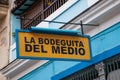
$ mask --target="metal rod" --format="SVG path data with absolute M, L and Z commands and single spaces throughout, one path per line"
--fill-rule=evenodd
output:
M 54 21 L 44 20 L 37 20 L 35 21 L 37 21 L 50 22 L 55 23 L 66 24 L 77 25 L 81 25 L 81 23 L 77 23 L 65 22 Z M 83 25 L 90 26 L 100 26 L 97 24 L 82 24 L 83 27 Z M 36 20 L 34 19 L 24 18 L 17 17 L 17 19 L 28 20 Z
M 81 31 L 82 35 L 84 35 L 84 31 L 82 21 L 80 21 Z

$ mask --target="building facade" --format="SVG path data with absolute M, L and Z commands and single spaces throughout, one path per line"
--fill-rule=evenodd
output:
M 10 37 L 10 10 L 9 6 L 10 8 L 9 1 L 10 0 L 0 0 L 0 69 L 1 69 L 8 64 L 9 60 L 10 46 L 10 40 L 11 42 Z M 5 76 L 0 73 L 0 80 L 6 80 Z
M 1 70 L 2 74 L 8 78 L 8 80 L 119 80 L 119 75 L 120 75 L 119 71 L 120 65 L 120 36 L 119 38 L 120 30 L 120 1 L 118 0 L 25 0 L 15 0 L 14 3 L 15 4 L 13 8 L 12 9 L 12 33 L 14 33 L 16 28 L 17 29 L 29 29 L 31 26 L 39 28 L 50 28 L 54 29 L 75 30 L 81 30 L 81 29 L 80 25 L 62 24 L 55 23 L 51 22 L 45 22 L 42 20 L 55 21 L 61 22 L 78 23 L 83 22 L 83 24 L 95 24 L 93 25 L 83 25 L 84 34 L 89 35 L 91 36 L 90 41 L 91 42 L 92 58 L 90 61 L 71 61 L 49 60 L 41 60 L 21 59 L 17 59 L 16 56 L 16 48 L 15 37 L 13 36 L 10 56 L 10 60 L 8 65 L 2 69 Z

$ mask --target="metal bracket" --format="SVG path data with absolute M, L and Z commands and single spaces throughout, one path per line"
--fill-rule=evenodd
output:
M 36 20 L 33 18 L 34 19 L 20 17 L 17 17 L 17 19 L 28 20 L 40 21 L 47 22 L 55 23 L 62 24 L 67 24 L 76 25 L 80 25 L 81 29 L 81 32 L 83 36 L 84 34 L 84 26 L 83 28 L 84 25 L 89 26 L 99 26 L 99 24 L 83 24 L 81 19 L 80 23 L 65 22 L 55 21 L 43 20 Z
M 84 35 L 84 32 L 83 25 L 82 21 L 80 21 L 81 31 L 82 35 Z

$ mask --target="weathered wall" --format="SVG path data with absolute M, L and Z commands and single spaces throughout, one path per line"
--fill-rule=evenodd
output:
M 8 28 L 7 15 L 4 19 L 3 17 L 0 24 L 1 25 L 0 28 L 0 69 L 4 67 L 8 62 L 9 46 L 9 33 Z
M 0 16 L 0 69 L 1 69 L 7 65 L 9 61 L 9 55 L 10 51 L 9 53 L 10 49 L 8 48 L 10 48 L 9 44 L 10 46 L 10 37 L 9 39 L 10 35 L 9 37 L 10 33 L 9 35 L 10 31 L 10 12 L 9 5 L 4 5 L 4 7 L 1 3 L 0 6 L 2 9 L 0 11 L 1 15 Z M 7 80 L 5 76 L 0 73 L 0 80 Z M 2 14 L 3 13 L 5 14 Z
M 7 5 L 1 6 L 3 4 L 0 4 L 0 6 L 3 7 L 5 7 L 0 11 L 5 13 L 4 15 L 0 15 L 1 16 L 0 19 L 0 69 L 1 69 L 8 64 L 9 56 L 9 43 L 10 45 L 9 40 L 9 35 L 10 21 L 9 23 L 10 19 L 10 13 L 9 6 Z M 4 9 L 8 11 L 5 12 Z

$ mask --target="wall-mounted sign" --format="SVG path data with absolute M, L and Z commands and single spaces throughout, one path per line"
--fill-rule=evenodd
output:
M 53 34 L 49 34 L 36 32 L 32 31 L 33 32 L 29 31 L 21 31 L 17 30 L 17 54 L 18 58 L 35 59 L 62 59 L 79 60 L 89 60 L 91 59 L 91 55 L 90 46 L 89 37 L 85 36 L 77 36 L 79 35 L 73 36 L 67 35 Z M 62 30 L 61 31 L 62 33 Z

